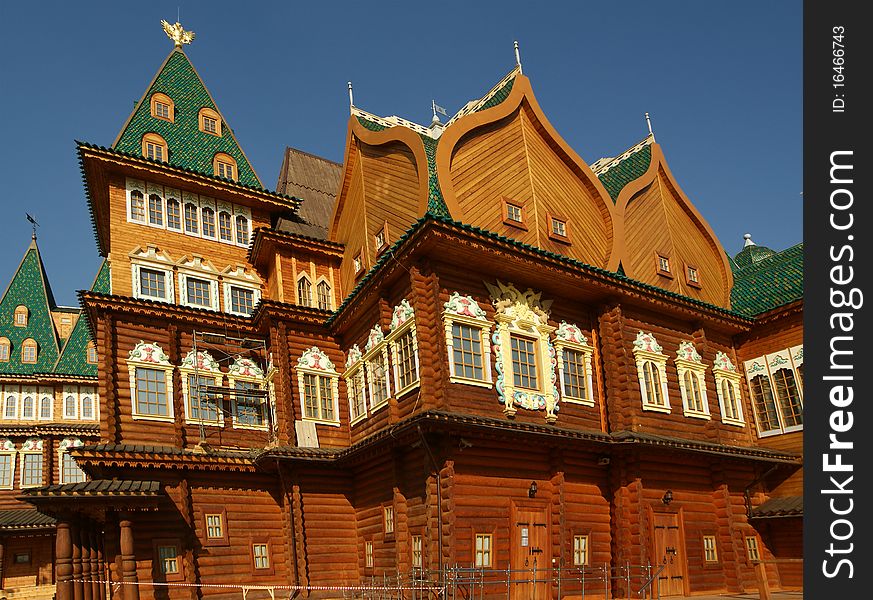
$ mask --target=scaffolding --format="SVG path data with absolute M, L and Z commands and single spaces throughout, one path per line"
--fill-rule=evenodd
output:
M 189 402 L 194 406 L 195 401 L 201 416 L 197 420 L 199 427 L 199 446 L 206 444 L 206 426 L 210 423 L 203 415 L 213 411 L 223 419 L 227 417 L 238 418 L 240 402 L 245 402 L 249 407 L 254 401 L 261 412 L 261 418 L 266 426 L 269 437 L 268 444 L 275 442 L 276 423 L 275 408 L 269 392 L 269 354 L 264 340 L 194 330 L 192 346 L 193 358 L 193 383 L 189 380 L 188 384 Z M 235 362 L 242 358 L 250 360 L 259 368 L 264 375 L 262 387 L 258 388 L 238 383 L 234 386 L 209 384 L 202 383 L 207 378 L 205 370 L 201 376 L 201 353 L 208 350 L 218 355 L 213 357 L 219 365 Z M 209 370 L 208 375 L 214 377 L 215 373 Z M 229 410 L 225 403 L 225 399 L 231 405 Z

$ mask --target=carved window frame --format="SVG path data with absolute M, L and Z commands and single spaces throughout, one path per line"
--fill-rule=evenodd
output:
M 174 368 L 166 354 L 158 344 L 141 341 L 129 352 L 127 363 L 129 375 L 131 410 L 131 415 L 134 420 L 141 420 L 171 422 L 175 421 L 173 395 L 173 372 Z M 136 374 L 138 367 L 163 372 L 165 384 L 165 399 L 167 406 L 167 415 L 161 415 L 139 414 L 138 409 L 138 401 L 136 381 Z
M 671 413 L 671 408 L 667 383 L 666 370 L 667 356 L 652 334 L 639 330 L 633 346 L 633 353 L 635 358 L 643 410 L 665 413 Z M 650 363 L 659 375 L 659 388 L 663 404 L 653 403 L 648 397 L 645 370 L 646 363 Z
M 54 417 L 54 389 L 51 387 L 40 387 L 39 392 L 39 398 L 37 419 L 41 421 L 52 421 Z M 48 414 L 44 416 L 43 409 L 44 406 L 48 406 Z
M 296 305 L 311 308 L 313 305 L 313 285 L 310 276 L 304 272 L 297 277 L 296 286 Z
M 151 116 L 158 119 L 174 123 L 175 117 L 175 108 L 174 101 L 167 95 L 156 91 L 150 98 L 150 108 Z M 158 102 L 168 107 L 168 116 L 159 115 L 157 108 Z
M 182 389 L 183 403 L 186 423 L 201 424 L 208 426 L 222 426 L 224 422 L 223 404 L 223 398 L 214 399 L 216 419 L 196 418 L 192 415 L 192 410 L 189 381 L 195 376 L 212 380 L 212 385 L 221 386 L 224 375 L 221 371 L 218 363 L 207 351 L 198 351 L 199 359 L 196 370 L 194 353 L 192 349 L 183 359 L 179 369 Z M 201 407 L 203 401 L 201 395 Z
M 228 385 L 232 400 L 232 429 L 239 429 L 269 431 L 272 409 L 269 405 L 270 399 L 265 375 L 262 369 L 252 360 L 247 358 L 237 357 L 230 366 L 227 373 Z M 253 383 L 257 389 L 267 392 L 261 399 L 261 411 L 262 423 L 240 423 L 238 416 L 239 399 L 235 393 L 237 383 Z
M 20 404 L 19 408 L 20 412 L 19 416 L 22 421 L 33 421 L 37 420 L 38 408 L 38 388 L 34 386 L 23 386 L 21 390 Z M 28 417 L 26 410 L 28 398 L 30 401 L 30 409 L 31 414 Z
M 297 361 L 296 369 L 300 402 L 301 420 L 313 422 L 319 424 L 340 427 L 339 397 L 339 383 L 340 375 L 336 370 L 334 364 L 327 355 L 315 345 L 304 351 Z M 304 381 L 305 375 L 316 376 L 316 406 L 318 415 L 316 417 L 306 416 L 306 390 Z M 334 418 L 324 418 L 322 412 L 321 383 L 319 379 L 323 377 L 328 379 L 332 395 L 331 401 Z
M 369 409 L 371 414 L 388 405 L 389 401 L 392 396 L 392 372 L 390 366 L 388 344 L 379 324 L 375 326 L 370 330 L 362 358 L 366 370 L 367 390 L 369 397 Z M 376 403 L 375 383 L 380 379 L 384 381 L 384 399 Z M 381 377 L 377 377 L 375 371 L 377 367 L 374 363 L 378 356 L 381 360 L 382 364 L 381 368 L 383 373 Z
M 223 270 L 221 274 L 223 292 L 224 312 L 240 316 L 249 317 L 254 313 L 248 313 L 241 311 L 233 310 L 232 293 L 232 287 L 253 292 L 252 298 L 253 304 L 253 312 L 262 298 L 262 294 L 261 287 L 263 283 L 259 276 L 250 269 L 238 264 L 239 265 L 230 265 Z
M 175 303 L 175 287 L 173 273 L 174 263 L 167 254 L 153 245 L 148 245 L 145 249 L 138 247 L 129 254 L 132 272 L 132 291 L 134 298 L 171 304 Z M 164 297 L 146 295 L 141 292 L 140 272 L 143 268 L 163 274 L 164 280 Z
M 0 456 L 7 456 L 9 465 L 8 474 L 0 471 L 0 489 L 5 490 L 11 490 L 14 486 L 17 461 L 17 451 L 14 443 L 7 438 L 0 438 Z M 8 484 L 3 481 L 4 477 L 8 477 Z
M 73 461 L 75 467 L 82 475 L 82 479 L 71 480 L 67 480 L 64 474 L 64 457 L 69 455 L 69 449 L 80 447 L 84 445 L 82 441 L 76 437 L 67 437 L 60 442 L 57 453 L 58 455 L 58 475 L 60 484 L 84 482 L 87 478 L 85 472 Z M 73 460 L 71 456 L 69 460 Z
M 498 376 L 496 384 L 500 401 L 504 406 L 503 413 L 509 417 L 514 417 L 519 406 L 528 410 L 544 410 L 546 423 L 556 423 L 560 399 L 557 382 L 555 350 L 549 336 L 557 329 L 548 324 L 550 301 L 540 301 L 541 293 L 536 293 L 529 288 L 523 294 L 513 285 L 497 281 L 495 285 L 485 282 L 495 308 L 496 327 L 492 337 L 492 347 L 498 367 Z M 511 340 L 513 336 L 533 340 L 538 370 L 538 388 L 534 391 L 514 386 L 514 375 L 511 352 Z
M 362 353 L 356 343 L 347 354 L 346 369 L 342 376 L 346 386 L 349 409 L 349 424 L 353 425 L 367 418 L 368 414 L 367 409 L 368 404 L 365 374 L 366 369 Z M 357 412 L 355 399 L 360 399 L 361 411 Z
M 61 404 L 62 414 L 63 420 L 78 420 L 80 413 L 79 391 L 77 386 L 73 385 L 65 385 L 62 389 L 63 392 Z
M 486 317 L 486 313 L 471 296 L 463 296 L 455 291 L 444 305 L 443 316 L 448 362 L 451 382 L 489 388 L 493 388 L 493 382 L 491 368 L 491 345 L 490 340 L 492 324 Z M 470 378 L 457 374 L 457 366 L 454 359 L 454 342 L 453 327 L 456 323 L 476 329 L 480 332 L 480 358 L 482 365 L 482 379 Z
M 24 442 L 19 453 L 19 485 L 20 489 L 39 487 L 43 486 L 45 481 L 45 476 L 43 456 L 44 444 L 42 439 L 31 437 Z M 25 466 L 28 456 L 39 456 L 39 469 L 40 481 L 37 483 L 25 483 Z
M 683 407 L 683 416 L 706 420 L 711 420 L 711 415 L 709 409 L 705 375 L 707 367 L 703 362 L 693 343 L 689 341 L 681 341 L 674 361 L 677 371 L 678 380 Z M 689 390 L 686 382 L 689 378 L 696 382 L 699 390 L 701 406 L 700 410 L 692 406 L 693 390 Z
M 759 437 L 766 437 L 803 430 L 803 402 L 804 404 L 802 377 L 798 377 L 798 368 L 803 366 L 803 346 L 801 345 L 775 352 L 744 362 L 747 383 L 752 394 L 752 402 L 756 418 L 756 427 Z M 778 393 L 774 375 L 781 369 L 786 369 L 790 371 L 794 378 L 799 404 L 801 420 L 800 424 L 786 426 L 786 422 L 783 401 Z M 769 383 L 776 419 L 777 428 L 762 430 L 761 425 L 762 420 L 758 408 L 758 400 L 754 392 L 753 380 L 760 375 Z
M 219 311 L 219 292 L 218 271 L 213 264 L 202 256 L 197 254 L 193 254 L 189 256 L 185 256 L 176 262 L 177 276 L 179 291 L 179 304 L 185 306 L 197 309 Z M 189 277 L 209 283 L 209 305 L 203 305 L 189 302 L 187 285 Z
M 403 299 L 398 305 L 394 307 L 389 334 L 384 338 L 389 348 L 392 361 L 392 370 L 396 388 L 395 395 L 398 399 L 408 393 L 420 387 L 421 377 L 419 358 L 419 349 L 414 310 L 407 299 Z M 411 336 L 410 344 L 414 369 L 414 375 L 409 383 L 401 388 L 400 384 L 401 380 L 400 347 L 402 339 L 407 336 Z
M 553 343 L 556 355 L 560 396 L 562 401 L 591 407 L 595 406 L 594 392 L 593 388 L 592 361 L 594 348 L 588 344 L 588 340 L 577 325 L 562 321 L 555 331 L 555 339 Z M 584 367 L 584 377 L 586 388 L 587 398 L 579 398 L 568 395 L 566 391 L 564 355 L 566 350 L 578 351 L 583 355 Z
M 726 353 L 719 351 L 716 354 L 713 370 L 722 422 L 729 425 L 744 427 L 746 423 L 744 418 L 741 391 L 741 375 Z M 725 397 L 724 390 L 725 384 L 732 390 L 736 409 L 736 416 L 729 416 L 727 408 L 729 399 Z

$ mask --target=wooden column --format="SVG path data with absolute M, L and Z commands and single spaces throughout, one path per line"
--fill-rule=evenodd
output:
M 73 573 L 72 564 L 73 552 L 72 533 L 70 528 L 69 517 L 65 515 L 58 515 L 57 519 L 55 539 L 55 563 L 56 585 L 56 600 L 73 600 L 72 585 L 71 581 Z
M 134 551 L 134 542 L 132 524 L 129 514 L 125 513 L 121 513 L 119 522 L 120 536 L 120 550 L 122 562 L 122 573 L 123 595 L 123 600 L 139 600 L 139 592 L 136 568 L 136 563 Z
M 84 587 L 82 581 L 82 556 L 81 533 L 82 525 L 80 521 L 75 521 L 72 525 L 71 529 L 72 545 L 72 596 L 73 600 L 84 600 Z
M 95 600 L 103 600 L 104 597 L 103 586 L 100 582 L 105 580 L 102 570 L 103 557 L 100 547 L 100 536 L 98 532 L 98 526 L 95 524 L 90 533 L 91 559 L 92 591 L 92 598 Z
M 92 577 L 92 573 L 91 569 L 92 563 L 91 530 L 91 524 L 86 522 L 81 525 L 80 534 L 81 560 L 82 567 L 81 570 L 81 576 L 83 591 L 83 600 L 93 600 Z

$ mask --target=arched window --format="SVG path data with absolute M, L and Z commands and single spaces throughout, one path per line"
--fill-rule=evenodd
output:
M 94 412 L 93 399 L 89 396 L 82 396 L 81 405 L 81 418 L 90 420 L 94 418 Z
M 758 424 L 761 432 L 771 431 L 780 429 L 777 409 L 769 377 L 763 374 L 753 377 L 750 381 L 750 387 L 758 418 Z
M 236 243 L 242 245 L 248 245 L 249 241 L 249 220 L 243 215 L 237 215 L 235 220 L 236 222 Z
M 199 231 L 199 222 L 198 207 L 194 204 L 190 203 L 186 203 L 184 207 L 185 228 L 185 232 L 196 235 Z
M 723 414 L 724 418 L 734 420 L 740 419 L 738 408 L 737 400 L 734 386 L 730 380 L 726 379 L 721 379 L 721 391 L 724 405 Z
M 170 97 L 162 93 L 154 93 L 151 98 L 151 115 L 156 118 L 172 122 L 174 122 L 174 102 Z
M 219 236 L 222 241 L 232 241 L 232 223 L 230 214 L 225 211 L 221 211 L 218 216 L 219 230 Z
M 87 353 L 86 359 L 89 364 L 97 364 L 97 354 L 96 347 L 93 341 L 89 341 L 87 346 L 86 355 Z
M 180 202 L 173 198 L 167 198 L 166 205 L 167 229 L 181 230 L 181 209 Z
M 132 190 L 130 193 L 130 216 L 131 220 L 145 222 L 145 203 L 143 193 L 138 190 Z
M 77 401 L 75 396 L 71 394 L 66 396 L 64 400 L 64 418 L 69 419 L 78 419 Z
M 653 362 L 648 360 L 643 363 L 643 378 L 645 389 L 645 397 L 648 404 L 655 406 L 663 406 L 664 404 L 661 386 L 661 380 L 658 366 Z
M 163 226 L 163 200 L 158 194 L 150 194 L 148 200 L 148 222 L 153 225 Z
M 36 415 L 35 414 L 35 400 L 33 396 L 29 394 L 24 396 L 22 403 L 22 419 L 34 419 Z
M 0 337 L 0 362 L 8 362 L 10 358 L 11 344 L 10 340 L 5 337 Z
M 782 416 L 784 421 L 783 426 L 787 428 L 799 425 L 803 423 L 801 401 L 793 370 L 786 368 L 781 368 L 772 373 L 775 384 L 777 398 L 778 398 Z
M 20 305 L 15 308 L 14 315 L 14 325 L 18 327 L 26 327 L 28 323 L 29 311 L 26 306 Z
M 204 237 L 215 238 L 216 236 L 215 221 L 215 213 L 213 209 L 209 207 L 204 207 L 202 210 L 202 232 Z
M 700 382 L 697 376 L 691 371 L 685 371 L 684 380 L 689 408 L 696 411 L 703 412 L 703 405 L 701 397 L 701 391 Z
M 229 155 L 224 153 L 217 153 L 214 158 L 213 164 L 214 170 L 214 174 L 219 177 L 232 180 L 237 180 L 237 164 L 235 159 Z
M 641 393 L 643 410 L 670 413 L 672 409 L 669 400 L 666 378 L 666 368 L 667 357 L 660 345 L 652 334 L 639 330 L 633 346 L 633 350 Z
M 199 128 L 202 132 L 218 136 L 222 136 L 222 124 L 220 116 L 215 110 L 203 107 L 199 112 Z
M 153 133 L 148 133 L 143 136 L 142 147 L 143 156 L 149 159 L 161 162 L 168 161 L 168 147 L 166 142 L 160 135 Z
M 42 420 L 49 420 L 52 418 L 53 406 L 53 399 L 51 395 L 43 394 L 40 399 L 39 410 L 39 418 Z
M 38 350 L 38 346 L 36 341 L 30 338 L 29 338 L 22 341 L 21 362 L 24 363 L 33 364 L 37 362 Z
M 3 416 L 8 419 L 14 419 L 18 417 L 18 399 L 17 395 L 13 394 L 8 394 L 5 399 Z
M 322 310 L 331 310 L 331 288 L 328 282 L 323 280 L 317 284 L 317 296 L 318 308 Z
M 312 307 L 312 287 L 309 279 L 305 274 L 298 279 L 297 286 L 297 304 L 301 306 Z

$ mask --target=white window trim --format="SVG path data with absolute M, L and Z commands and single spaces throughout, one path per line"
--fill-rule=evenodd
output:
M 138 299 L 169 303 L 175 303 L 175 293 L 173 273 L 173 263 L 164 252 L 160 251 L 154 246 L 147 246 L 145 250 L 139 247 L 129 254 L 131 260 L 133 296 Z M 140 288 L 140 271 L 143 268 L 164 273 L 165 292 L 167 296 L 163 298 L 149 296 L 142 294 Z
M 54 417 L 54 404 L 55 398 L 54 393 L 54 389 L 50 387 L 40 387 L 38 396 L 39 398 L 39 403 L 37 409 L 37 419 L 41 421 L 51 421 Z M 43 417 L 41 409 L 42 407 L 42 402 L 44 398 L 48 398 L 49 413 L 47 417 Z
M 349 407 L 349 424 L 353 425 L 367 418 L 368 414 L 367 409 L 368 404 L 367 391 L 367 386 L 365 376 L 365 364 L 362 358 L 362 353 L 356 343 L 349 351 L 345 371 L 342 376 L 346 386 L 347 396 Z M 363 401 L 363 411 L 359 414 L 354 416 L 353 390 L 357 391 Z
M 490 338 L 492 324 L 487 320 L 485 312 L 471 296 L 462 296 L 455 291 L 444 305 L 442 316 L 444 324 L 447 348 L 447 353 L 450 376 L 450 382 L 489 388 L 493 387 L 491 367 L 491 347 Z M 478 329 L 480 333 L 480 339 L 483 379 L 468 378 L 457 374 L 454 358 L 454 344 L 453 327 L 455 323 Z
M 362 359 L 366 369 L 367 389 L 369 396 L 369 409 L 371 415 L 389 404 L 389 401 L 392 397 L 392 389 L 391 385 L 392 373 L 390 366 L 388 345 L 380 326 L 376 324 L 370 331 Z M 373 361 L 377 356 L 381 356 L 384 371 L 385 389 L 385 399 L 376 405 L 373 400 L 376 396 L 374 392 L 374 370 Z
M 223 288 L 224 312 L 231 314 L 247 317 L 252 316 L 244 312 L 232 310 L 231 291 L 232 286 L 252 291 L 253 293 L 253 309 L 257 306 L 262 297 L 261 291 L 263 282 L 255 272 L 241 264 L 230 265 L 221 272 L 222 286 Z
M 201 227 L 201 217 L 202 217 L 200 201 L 197 195 L 187 192 L 183 192 L 182 197 L 182 232 L 186 235 L 193 237 L 200 238 L 202 230 Z M 185 206 L 188 204 L 193 205 L 195 209 L 197 218 L 197 232 L 191 232 L 186 229 L 185 222 Z
M 4 386 L 2 413 L 2 418 L 8 420 L 18 420 L 20 416 L 20 387 L 16 385 L 14 386 Z M 14 398 L 14 415 L 10 416 L 7 416 L 7 410 L 10 397 Z
M 43 440 L 35 438 L 29 438 L 23 444 L 19 454 L 19 487 L 22 489 L 41 487 L 45 481 L 45 476 L 43 456 Z M 24 470 L 25 461 L 25 457 L 30 455 L 37 455 L 40 457 L 41 471 L 41 482 L 34 484 L 25 484 L 24 481 L 25 468 Z
M 234 204 L 232 214 L 233 239 L 236 245 L 240 247 L 248 248 L 251 243 L 252 236 L 254 235 L 251 211 L 246 207 L 239 206 Z M 245 243 L 238 243 L 237 240 L 238 235 L 236 220 L 240 216 L 244 217 L 247 220 L 249 236 Z
M 129 376 L 131 411 L 132 419 L 139 420 L 169 422 L 174 422 L 173 366 L 161 347 L 154 343 L 147 343 L 141 340 L 129 354 L 127 361 Z M 137 367 L 163 371 L 165 376 L 166 397 L 168 408 L 168 415 L 144 415 L 136 413 L 138 403 L 136 385 L 136 371 Z
M 10 471 L 9 478 L 9 485 L 0 485 L 0 489 L 7 490 L 14 488 L 15 476 L 17 461 L 17 451 L 13 442 L 6 438 L 0 438 L 0 455 L 9 456 Z
M 390 331 L 385 340 L 390 349 L 390 353 L 393 363 L 393 372 L 395 384 L 398 388 L 395 392 L 397 399 L 420 387 L 421 379 L 418 342 L 414 311 L 407 299 L 403 299 L 400 304 L 394 308 Z M 415 369 L 415 378 L 403 388 L 399 388 L 400 382 L 399 345 L 399 339 L 411 331 L 412 346 Z
M 191 414 L 190 391 L 189 381 L 195 374 L 204 378 L 211 378 L 214 385 L 220 386 L 223 379 L 223 374 L 220 370 L 219 365 L 209 353 L 204 351 L 197 351 L 200 358 L 196 370 L 194 360 L 194 351 L 192 350 L 185 357 L 179 367 L 182 390 L 185 418 L 185 422 L 199 425 L 214 426 L 222 426 L 224 421 L 223 411 L 221 405 L 216 406 L 216 420 L 194 418 Z
M 57 453 L 58 475 L 60 484 L 71 483 L 64 480 L 63 465 L 63 458 L 65 454 L 69 454 L 69 448 L 76 448 L 84 445 L 82 441 L 78 438 L 71 437 L 63 439 L 59 445 Z M 84 473 L 84 471 L 76 464 L 77 468 Z M 87 474 L 85 474 L 85 480 L 87 480 Z
M 79 399 L 78 408 L 80 420 L 87 421 L 99 421 L 99 401 L 96 389 L 91 387 L 80 387 L 79 392 Z M 92 417 L 84 417 L 84 401 L 86 398 L 90 398 L 92 403 Z
M 296 368 L 300 403 L 300 410 L 301 420 L 332 426 L 340 426 L 339 401 L 339 373 L 335 370 L 335 366 L 325 353 L 318 348 L 314 346 L 305 351 L 298 359 Z M 335 416 L 334 420 L 306 417 L 304 374 L 329 378 L 333 397 L 333 412 Z M 320 396 L 318 406 L 320 413 L 321 401 Z M 320 392 L 320 385 L 315 387 Z
M 144 224 L 152 228 L 161 229 L 166 229 L 166 205 L 164 191 L 163 187 L 146 181 L 147 192 L 145 194 L 145 220 Z M 149 214 L 150 204 L 150 195 L 156 195 L 160 198 L 161 212 L 161 224 L 157 224 L 151 223 Z
M 80 411 L 79 394 L 79 389 L 75 386 L 63 386 L 62 406 L 61 408 L 64 421 L 65 420 L 79 420 Z M 75 411 L 71 414 L 67 412 L 67 399 L 71 397 L 74 399 L 73 406 Z
M 740 385 L 741 377 L 736 368 L 727 355 L 720 351 L 716 353 L 715 362 L 713 366 L 713 373 L 715 380 L 722 422 L 729 425 L 745 427 L 745 422 L 743 414 L 742 397 L 740 393 L 741 387 Z M 736 402 L 737 414 L 736 418 L 727 416 L 726 406 L 727 400 L 723 394 L 723 382 L 726 382 L 732 388 Z
M 201 273 L 190 271 L 178 272 L 179 297 L 181 305 L 193 308 L 211 310 L 217 311 L 219 309 L 218 286 L 218 281 L 205 271 Z M 202 281 L 208 282 L 209 286 L 209 293 L 210 305 L 206 306 L 188 301 L 187 285 L 189 277 Z
M 711 415 L 709 409 L 705 375 L 707 367 L 703 364 L 700 356 L 692 342 L 682 341 L 677 352 L 677 356 L 674 360 L 677 370 L 680 392 L 683 405 L 683 416 L 711 421 Z M 685 381 L 686 372 L 697 380 L 698 386 L 700 391 L 702 411 L 691 407 L 691 399 L 692 390 L 688 390 Z
M 562 401 L 591 407 L 595 406 L 592 370 L 593 347 L 589 345 L 586 337 L 578 326 L 562 321 L 555 333 L 555 340 L 553 344 L 555 349 L 558 369 L 558 378 Z M 565 387 L 564 351 L 568 349 L 582 353 L 584 358 L 586 390 L 589 397 L 582 399 L 568 396 Z
M 146 184 L 142 181 L 129 178 L 126 178 L 126 189 L 125 193 L 126 205 L 126 222 L 142 225 L 146 225 L 148 221 L 148 197 L 146 193 Z M 131 192 L 135 190 L 139 192 L 143 195 L 144 220 L 137 220 L 132 218 L 132 207 Z
M 215 214 L 216 224 L 216 233 L 218 241 L 223 244 L 238 246 L 236 242 L 236 227 L 233 206 L 230 204 L 222 202 L 218 202 L 218 207 Z M 224 239 L 221 237 L 220 224 L 220 213 L 225 213 L 228 215 L 230 223 L 230 239 Z
M 38 392 L 38 388 L 33 386 L 24 386 L 22 388 L 19 403 L 19 413 L 21 421 L 36 421 L 38 416 L 38 401 L 39 397 Z M 29 418 L 25 414 L 25 400 L 29 397 L 32 401 L 33 414 Z
M 662 349 L 653 336 L 640 330 L 634 343 L 633 353 L 635 358 L 643 410 L 665 413 L 672 412 L 668 391 L 666 372 L 667 355 L 663 354 Z M 645 376 L 643 367 L 646 362 L 651 362 L 657 370 L 659 375 L 661 392 L 664 403 L 663 405 L 650 402 L 646 392 Z
M 313 293 L 315 289 L 312 283 L 312 281 L 308 273 L 303 272 L 297 277 L 296 281 L 295 290 L 296 304 L 303 307 L 312 308 L 314 297 Z M 299 292 L 301 280 L 306 280 L 309 284 L 309 304 L 304 304 Z
M 794 375 L 802 411 L 804 402 L 803 392 L 794 364 L 803 364 L 803 357 L 802 346 L 796 346 L 790 349 L 785 349 L 744 362 L 744 368 L 748 385 L 751 393 L 753 378 L 759 375 L 763 375 L 769 379 L 771 391 L 774 399 L 778 428 L 770 430 L 762 431 L 760 427 L 760 420 L 753 395 L 751 399 L 756 418 L 755 423 L 759 437 L 769 437 L 803 430 L 803 424 L 786 427 L 784 423 L 784 418 L 773 375 L 774 370 L 781 368 L 789 368 Z M 799 363 L 795 363 L 793 355 L 798 354 Z
M 215 241 L 219 241 L 218 224 L 218 211 L 214 200 L 205 198 L 200 198 L 200 211 L 199 215 L 200 221 L 200 236 L 204 239 Z M 213 211 L 213 229 L 216 235 L 212 236 L 206 235 L 204 229 L 203 209 L 208 208 Z
M 230 367 L 227 374 L 229 390 L 235 390 L 236 382 L 245 382 L 254 383 L 259 389 L 267 391 L 266 379 L 262 369 L 249 359 L 238 359 Z M 262 400 L 263 425 L 238 423 L 236 413 L 237 398 L 231 392 L 231 396 L 234 406 L 234 413 L 231 417 L 233 429 L 240 429 L 265 431 L 269 430 L 269 421 L 271 408 L 269 404 L 269 392 Z
M 497 281 L 495 285 L 485 282 L 495 308 L 496 329 L 492 338 L 495 360 L 500 366 L 497 387 L 504 414 L 512 418 L 520 407 L 529 410 L 545 410 L 545 422 L 553 424 L 557 421 L 560 397 L 557 385 L 557 375 L 553 365 L 554 349 L 549 336 L 557 329 L 548 324 L 550 302 L 541 302 L 541 293 L 535 293 L 529 288 L 524 294 L 513 285 Z M 538 377 L 536 390 L 515 387 L 511 350 L 513 335 L 533 341 L 537 357 Z
M 164 207 L 164 221 L 165 227 L 169 232 L 182 233 L 184 230 L 184 202 L 178 189 L 165 188 Z M 168 204 L 169 200 L 174 200 L 179 203 L 179 214 L 180 224 L 179 228 L 173 228 L 169 226 L 168 211 Z
M 315 285 L 313 288 L 313 307 L 322 310 L 334 310 L 335 305 L 334 298 L 333 287 L 328 279 L 324 276 L 320 276 L 317 280 Z M 323 283 L 328 286 L 328 309 L 320 309 L 318 295 L 318 287 Z

